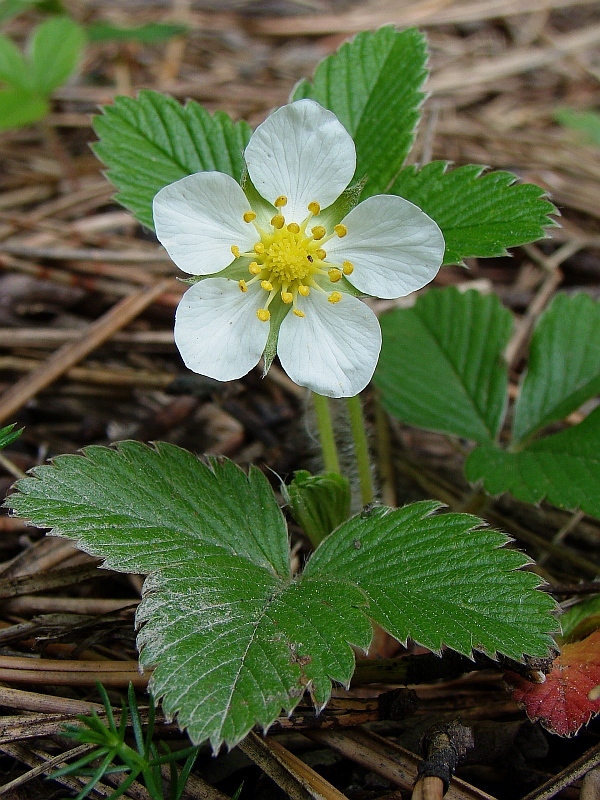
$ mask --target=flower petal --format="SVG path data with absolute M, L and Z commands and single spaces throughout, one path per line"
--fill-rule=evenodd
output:
M 333 239 L 325 245 L 328 261 L 341 263 L 346 259 L 354 265 L 354 271 L 348 280 L 360 291 L 380 298 L 395 298 L 404 296 L 423 287 L 435 277 L 443 261 L 445 245 L 443 235 L 437 224 L 419 208 L 405 199 L 391 195 L 377 195 L 366 199 L 353 209 L 343 220 L 348 232 L 344 237 Z
M 210 278 L 193 285 L 184 295 L 177 309 L 174 330 L 176 344 L 187 367 L 197 373 L 222 381 L 237 379 L 249 372 L 258 362 L 264 350 L 269 333 L 269 324 L 259 320 L 255 314 L 264 301 L 265 294 L 258 284 L 249 287 L 246 293 L 241 292 L 237 282 L 219 278 Z
M 282 211 L 287 221 L 300 222 L 306 217 L 308 203 L 315 201 L 325 208 L 335 201 L 352 179 L 356 164 L 356 155 L 353 140 L 334 114 L 311 100 L 300 100 L 280 108 L 258 126 L 245 150 L 245 158 L 251 180 L 262 196 L 272 204 L 280 194 L 288 197 L 288 203 Z
M 356 395 L 367 385 L 375 369 L 381 346 L 381 332 L 377 318 L 364 302 L 344 293 L 340 302 L 333 304 L 329 302 L 327 294 L 313 289 L 308 297 L 298 297 L 298 307 L 306 316 L 302 318 L 290 312 L 282 322 L 279 334 L 278 353 L 282 366 L 293 381 L 317 393 L 331 397 L 347 397 Z
M 217 172 L 202 172 L 185 177 L 161 189 L 154 198 L 153 211 L 157 237 L 177 266 L 185 272 L 196 275 L 206 275 L 220 271 L 235 260 L 230 248 L 236 244 L 242 252 L 250 250 L 259 237 L 253 225 L 243 221 L 243 214 L 250 209 L 249 203 L 240 186 L 230 176 Z

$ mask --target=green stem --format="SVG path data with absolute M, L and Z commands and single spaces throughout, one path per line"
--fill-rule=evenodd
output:
M 374 493 L 371 472 L 371 467 L 369 450 L 364 418 L 360 396 L 356 396 L 347 398 L 347 403 L 354 446 L 358 469 L 362 501 L 364 505 L 371 503 L 374 497 Z
M 340 474 L 340 468 L 338 454 L 334 436 L 331 416 L 328 402 L 328 398 L 313 392 L 312 395 L 317 421 L 322 452 L 323 456 L 325 471 Z

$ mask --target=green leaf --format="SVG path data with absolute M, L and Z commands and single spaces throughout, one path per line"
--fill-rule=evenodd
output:
M 107 177 L 119 191 L 115 198 L 130 210 L 143 225 L 153 229 L 152 201 L 156 193 L 165 186 L 181 178 L 199 171 L 214 170 L 226 173 L 240 181 L 243 168 L 243 152 L 251 134 L 251 128 L 243 121 L 235 123 L 224 113 L 218 111 L 212 116 L 196 102 L 190 100 L 184 108 L 174 99 L 153 91 L 142 90 L 137 99 L 117 96 L 113 105 L 104 107 L 102 115 L 95 118 L 94 127 L 100 141 L 94 145 L 94 151 L 108 168 Z
M 266 478 L 255 468 L 247 476 L 231 462 L 211 460 L 208 465 L 173 445 L 159 444 L 153 448 L 127 441 L 114 449 L 89 447 L 83 455 L 58 457 L 52 465 L 34 468 L 32 477 L 23 479 L 5 503 L 18 514 L 73 540 L 87 552 L 105 558 L 107 566 L 128 572 L 148 573 L 138 614 L 140 658 L 143 667 L 155 667 L 150 685 L 168 717 L 176 717 L 195 742 L 235 745 L 256 724 L 267 728 L 282 710 L 291 712 L 308 686 L 318 708 L 328 702 L 332 680 L 348 686 L 355 665 L 351 644 L 366 650 L 372 637 L 371 616 L 400 638 L 411 636 L 438 650 L 444 642 L 470 655 L 472 646 L 513 656 L 546 653 L 552 599 L 533 590 L 539 579 L 534 574 L 514 571 L 528 561 L 520 552 L 499 549 L 507 539 L 501 534 L 475 528 L 481 521 L 465 515 L 430 517 L 437 503 L 419 503 L 396 512 L 381 509 L 346 522 L 324 541 L 302 575 L 292 577 L 285 523 Z
M 67 80 L 76 68 L 85 45 L 85 34 L 83 28 L 68 17 L 57 17 L 48 20 L 37 27 L 30 43 L 30 56 L 34 85 L 37 91 L 41 94 L 48 95 Z
M 14 430 L 16 423 L 0 428 L 0 450 L 4 449 L 12 443 L 21 436 L 24 429 Z
M 328 473 L 321 475 L 312 475 L 307 471 L 301 470 L 294 473 L 294 478 L 290 484 L 281 488 L 286 502 L 290 505 L 293 518 L 303 529 L 315 548 L 330 532 L 347 520 L 350 515 L 351 493 L 349 481 L 338 473 Z
M 27 90 L 18 87 L 0 90 L 0 130 L 6 130 L 30 124 L 44 118 L 50 109 L 46 99 Z
M 381 317 L 383 340 L 382 352 L 374 380 L 381 392 L 383 404 L 392 415 L 405 423 L 470 439 L 483 443 L 495 439 L 501 427 L 507 396 L 507 371 L 502 355 L 511 332 L 512 318 L 495 295 L 483 296 L 475 291 L 461 293 L 453 287 L 445 289 L 434 289 L 419 297 L 413 308 L 396 310 Z
M 564 294 L 558 294 L 540 319 L 532 338 L 528 366 L 516 406 L 513 428 L 513 438 L 517 442 L 523 441 L 540 429 L 565 417 L 600 392 L 600 304 L 585 294 L 578 294 L 570 297 Z
M 90 42 L 95 43 L 109 41 L 135 41 L 147 44 L 151 44 L 167 40 L 173 37 L 189 33 L 189 28 L 182 24 L 148 23 L 140 26 L 126 27 L 117 26 L 105 21 L 99 21 L 90 25 L 87 30 L 87 37 Z
M 484 445 L 471 452 L 465 466 L 465 473 L 469 481 L 483 480 L 486 490 L 494 495 L 508 491 L 521 500 L 531 503 L 537 503 L 544 499 L 559 507 L 571 510 L 579 509 L 600 519 L 600 407 L 579 424 L 556 434 L 535 440 L 522 450 L 517 452 L 503 451 L 491 445 Z
M 482 174 L 484 167 L 469 164 L 447 172 L 448 162 L 436 161 L 428 164 L 421 169 L 411 165 L 402 170 L 389 192 L 401 196 L 417 205 L 436 221 L 443 233 L 446 244 L 444 264 L 461 264 L 466 257 L 493 257 L 505 255 L 508 248 L 534 241 L 545 236 L 545 228 L 556 224 L 549 215 L 558 213 L 541 188 L 532 184 L 520 184 L 512 173 L 499 171 Z
M 327 58 L 318 65 L 312 82 L 305 80 L 300 82 L 294 91 L 292 99 L 310 98 L 334 112 L 354 139 L 357 151 L 356 180 L 367 179 L 362 198 L 386 191 L 403 164 L 411 148 L 420 115 L 420 106 L 425 96 L 421 89 L 426 77 L 427 50 L 424 36 L 414 28 L 398 32 L 390 25 L 376 31 L 359 33 L 352 41 L 343 44 L 335 54 Z
M 233 747 L 256 723 L 268 727 L 282 709 L 292 711 L 309 683 L 318 704 L 324 704 L 330 695 L 331 679 L 348 684 L 355 660 L 348 642 L 366 649 L 372 636 L 370 622 L 354 607 L 364 605 L 364 595 L 356 588 L 341 598 L 328 582 L 291 580 L 288 541 L 284 520 L 266 478 L 254 467 L 247 478 L 231 461 L 212 461 L 208 467 L 186 451 L 161 442 L 154 450 L 135 442 L 123 442 L 116 450 L 88 447 L 84 456 L 62 456 L 33 471 L 34 476 L 18 482 L 19 494 L 10 495 L 9 506 L 37 524 L 53 527 L 53 533 L 73 538 L 84 551 L 105 558 L 107 566 L 127 572 L 149 573 L 138 615 L 141 664 L 155 667 L 152 688 L 167 714 L 174 715 L 196 743 L 209 738 L 216 750 L 223 740 Z
M 307 564 L 303 576 L 340 581 L 340 593 L 357 584 L 368 597 L 370 617 L 402 643 L 409 637 L 438 653 L 444 644 L 465 655 L 476 649 L 494 656 L 498 651 L 519 660 L 524 654 L 545 656 L 552 642 L 547 632 L 556 627 L 549 615 L 555 604 L 550 597 L 534 589 L 541 582 L 535 574 L 518 570 L 530 560 L 520 552 L 503 549 L 508 537 L 496 531 L 480 528 L 481 520 L 470 515 L 453 513 L 431 516 L 440 504 L 427 500 L 395 510 L 377 508 L 367 517 L 359 515 L 351 519 L 323 542 Z
M 30 68 L 17 46 L 6 35 L 0 35 L 0 81 L 5 83 L 12 87 L 31 90 L 31 83 Z M 0 116 L 0 125 L 3 119 Z
M 563 108 L 557 110 L 554 114 L 555 119 L 564 126 L 576 131 L 581 134 L 583 139 L 588 143 L 600 146 L 600 114 L 595 111 L 578 111 L 568 108 Z

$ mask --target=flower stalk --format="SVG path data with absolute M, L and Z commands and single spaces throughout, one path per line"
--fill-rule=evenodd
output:
M 328 398 L 313 392 L 312 396 L 317 422 L 325 472 L 333 472 L 341 475 L 338 453 L 334 435 L 331 415 Z
M 364 506 L 373 501 L 374 495 L 369 448 L 362 405 L 359 395 L 347 398 L 347 405 L 354 445 L 355 456 L 357 461 L 358 472 L 361 492 L 361 499 Z

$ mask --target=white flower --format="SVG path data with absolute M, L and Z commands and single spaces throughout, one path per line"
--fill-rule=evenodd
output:
M 436 223 L 411 202 L 394 195 L 371 196 L 350 210 L 352 192 L 345 192 L 356 170 L 355 144 L 335 115 L 311 100 L 301 100 L 278 109 L 255 130 L 244 153 L 249 177 L 242 187 L 230 176 L 217 172 L 203 172 L 188 176 L 160 190 L 153 201 L 157 236 L 179 268 L 192 275 L 211 276 L 194 284 L 184 295 L 176 313 L 175 341 L 187 366 L 195 372 L 223 381 L 239 378 L 252 369 L 264 353 L 268 362 L 276 350 L 282 365 L 293 381 L 327 397 L 354 396 L 367 385 L 375 369 L 381 345 L 381 332 L 375 315 L 356 295 L 361 293 L 385 298 L 401 297 L 422 287 L 434 279 L 444 255 L 444 239 Z

